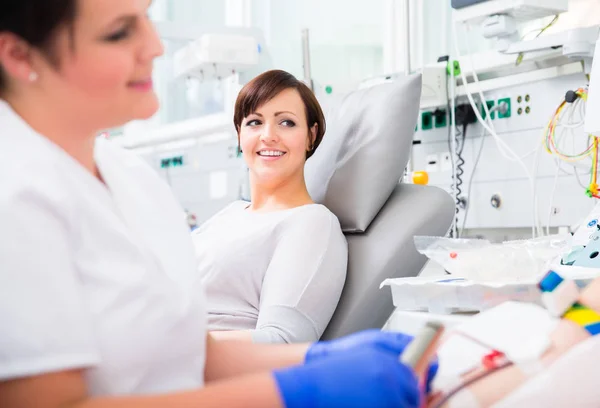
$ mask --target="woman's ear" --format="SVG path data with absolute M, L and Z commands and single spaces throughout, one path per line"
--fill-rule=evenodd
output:
M 310 129 L 309 135 L 308 146 L 308 151 L 313 151 L 316 140 L 318 129 L 318 125 L 316 122 Z
M 0 33 L 0 64 L 2 67 L 5 74 L 18 79 L 24 82 L 33 82 L 31 79 L 35 73 L 32 68 L 31 59 L 31 48 L 25 41 L 10 33 L 2 32 L 4 33 Z

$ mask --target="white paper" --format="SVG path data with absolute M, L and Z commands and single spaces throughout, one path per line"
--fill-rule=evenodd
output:
M 221 199 L 226 197 L 228 188 L 228 175 L 226 171 L 214 171 L 209 174 L 209 197 L 212 199 Z
M 466 322 L 454 328 L 454 330 L 464 334 L 496 350 L 503 352 L 511 360 L 516 363 L 533 361 L 537 359 L 546 351 L 550 344 L 550 336 L 560 320 L 550 316 L 544 308 L 536 305 L 517 302 L 506 302 L 498 306 L 474 316 Z
M 460 376 L 477 367 L 481 366 L 483 357 L 491 352 L 492 350 L 464 337 L 459 334 L 454 334 L 450 333 L 439 349 L 437 354 L 440 362 L 438 376 L 441 377 L 451 377 Z

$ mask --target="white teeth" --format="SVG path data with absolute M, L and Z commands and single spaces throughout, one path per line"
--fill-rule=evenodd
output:
M 257 153 L 261 156 L 272 156 L 274 157 L 281 156 L 285 153 L 284 152 L 278 151 L 260 151 Z

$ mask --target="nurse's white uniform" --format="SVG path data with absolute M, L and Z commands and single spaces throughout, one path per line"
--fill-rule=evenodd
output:
M 63 151 L 31 129 L 6 103 L 0 100 L 0 381 L 65 370 L 83 368 L 91 395 L 119 395 L 159 393 L 195 389 L 202 386 L 205 358 L 206 314 L 203 290 L 196 272 L 194 251 L 182 209 L 177 204 L 168 187 L 142 160 L 104 140 L 97 140 L 95 152 L 98 167 L 106 184 L 101 183 Z

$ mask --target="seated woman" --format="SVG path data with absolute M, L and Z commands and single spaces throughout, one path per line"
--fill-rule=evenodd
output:
M 313 202 L 307 190 L 304 177 L 304 163 L 317 149 L 325 132 L 325 121 L 321 107 L 310 89 L 287 72 L 275 70 L 264 73 L 247 84 L 240 92 L 235 105 L 234 124 L 238 134 L 238 142 L 250 174 L 251 202 L 238 201 L 230 205 L 210 219 L 193 233 L 199 271 L 203 276 L 209 312 L 209 329 L 216 338 L 231 338 L 274 343 L 309 342 L 318 340 L 324 331 L 338 303 L 345 280 L 347 264 L 347 244 L 338 220 L 326 207 Z
M 434 391 L 428 405 L 430 407 L 496 407 L 563 406 L 585 407 L 600 406 L 600 390 L 594 381 L 585 381 L 586 377 L 597 378 L 598 365 L 592 373 L 589 368 L 600 361 L 600 336 L 596 335 L 600 326 L 600 277 L 581 291 L 577 304 L 561 318 L 549 338 L 549 347 L 536 363 L 523 366 L 498 361 L 499 369 L 491 370 L 485 367 L 474 369 L 461 376 L 456 382 L 467 386 Z M 512 334 L 517 338 L 522 335 L 516 331 Z M 523 343 L 528 339 L 522 338 Z

